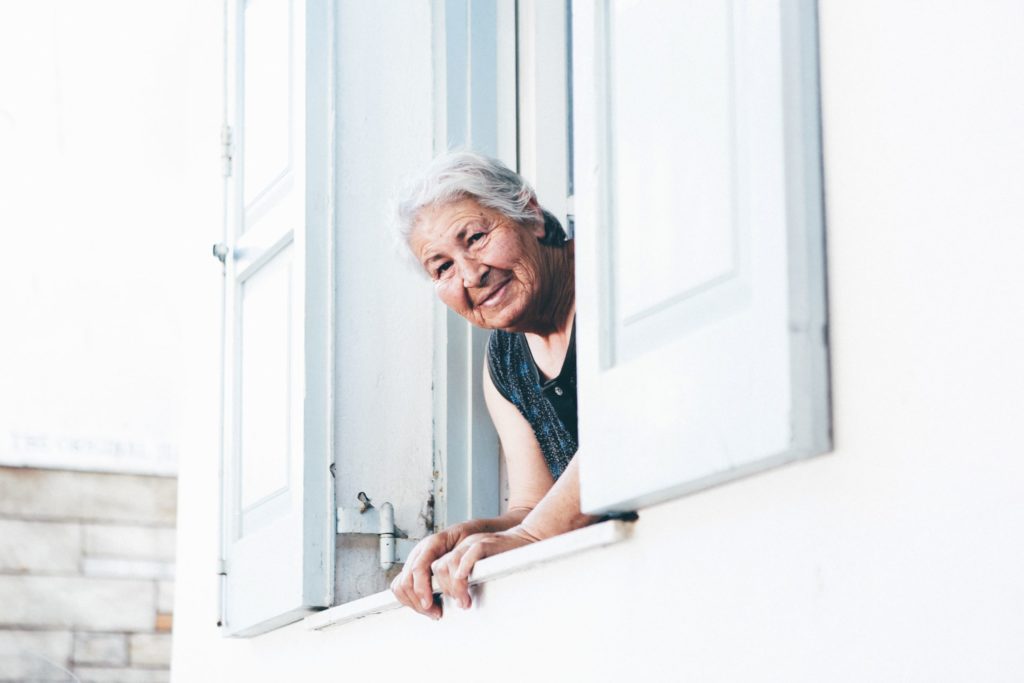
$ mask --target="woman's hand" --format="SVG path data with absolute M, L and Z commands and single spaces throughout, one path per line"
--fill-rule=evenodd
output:
M 519 525 L 505 531 L 490 533 L 478 533 L 467 536 L 454 549 L 432 563 L 432 569 L 444 594 L 451 596 L 461 608 L 466 609 L 472 605 L 468 581 L 475 564 L 481 559 L 535 542 L 539 540 Z
M 468 588 L 468 580 L 476 561 L 497 554 L 591 524 L 600 518 L 580 513 L 579 496 L 579 455 L 577 455 L 539 503 L 522 518 L 520 522 L 504 531 L 470 534 L 455 546 L 453 550 L 434 562 L 432 568 L 444 593 L 454 598 L 460 607 L 467 608 L 472 604 Z
M 402 572 L 392 583 L 391 588 L 400 602 L 427 616 L 439 619 L 442 613 L 441 606 L 433 602 L 431 574 L 436 575 L 442 592 L 452 597 L 460 607 L 467 608 L 472 604 L 467 582 L 475 564 L 481 559 L 597 522 L 597 517 L 580 514 L 578 455 L 570 463 L 559 479 L 534 509 L 517 508 L 498 518 L 465 522 L 428 537 L 419 543 L 410 554 Z
M 441 605 L 434 602 L 431 581 L 432 565 L 458 547 L 469 537 L 487 535 L 509 529 L 522 521 L 529 510 L 510 510 L 503 515 L 492 519 L 472 520 L 454 525 L 444 530 L 427 537 L 418 543 L 409 554 L 402 571 L 392 582 L 391 589 L 400 603 L 434 619 L 440 619 L 442 612 Z
M 391 583 L 391 590 L 400 602 L 420 613 L 438 620 L 442 613 L 441 605 L 434 603 L 431 580 L 431 565 L 458 545 L 465 535 L 464 525 L 456 525 L 450 528 L 425 538 L 416 545 L 410 553 L 401 572 Z

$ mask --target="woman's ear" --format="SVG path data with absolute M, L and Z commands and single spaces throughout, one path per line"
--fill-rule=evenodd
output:
M 546 232 L 545 219 L 536 197 L 532 197 L 526 206 L 534 213 L 535 218 L 531 227 L 531 233 L 539 239 L 545 238 Z

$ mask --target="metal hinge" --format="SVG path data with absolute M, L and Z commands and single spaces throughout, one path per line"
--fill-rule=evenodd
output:
M 388 502 L 381 504 L 380 508 L 374 507 L 369 498 L 363 491 L 358 494 L 359 506 L 351 508 L 339 507 L 336 514 L 337 524 L 336 530 L 338 534 L 365 534 L 378 535 L 380 540 L 380 567 L 386 571 L 395 565 L 404 563 L 418 539 L 399 538 L 394 521 L 394 512 L 392 504 Z
M 232 142 L 232 129 L 228 124 L 223 124 L 221 131 L 221 148 L 222 174 L 224 178 L 232 176 L 233 147 Z
M 227 573 L 227 563 L 225 559 L 219 558 L 216 566 L 218 579 L 217 606 L 217 618 L 216 625 L 218 628 L 223 627 L 226 622 L 226 604 L 225 597 Z

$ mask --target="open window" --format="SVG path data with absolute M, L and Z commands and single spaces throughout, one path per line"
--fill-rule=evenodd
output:
M 378 539 L 356 532 L 343 513 L 367 500 L 392 506 L 397 534 L 410 541 L 465 519 L 493 516 L 500 510 L 498 442 L 482 400 L 481 377 L 488 335 L 444 308 L 421 281 L 408 287 L 387 242 L 366 226 L 384 223 L 388 192 L 399 176 L 451 147 L 469 147 L 497 157 L 532 181 L 542 203 L 576 235 L 577 349 L 583 511 L 597 513 L 630 511 L 778 464 L 824 452 L 830 447 L 823 235 L 814 2 L 675 2 L 439 0 L 416 8 L 323 0 L 227 0 L 226 238 L 217 251 L 225 265 L 222 618 L 227 635 L 250 636 L 296 620 L 304 614 L 385 590 L 391 575 L 381 569 Z M 368 76 L 366 64 L 390 64 Z

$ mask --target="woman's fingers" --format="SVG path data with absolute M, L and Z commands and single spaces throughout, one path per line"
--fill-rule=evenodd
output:
M 477 534 L 467 537 L 451 552 L 433 565 L 435 574 L 439 579 L 444 593 L 452 597 L 461 608 L 471 607 L 472 601 L 469 589 L 469 579 L 475 566 L 481 559 L 532 543 L 537 539 L 514 528 L 504 532 Z
M 477 562 L 483 558 L 534 542 L 535 538 L 516 527 L 507 531 L 495 533 L 480 533 L 467 536 L 451 548 L 458 538 L 441 533 L 427 538 L 413 550 L 403 570 L 392 583 L 391 590 L 400 602 L 420 613 L 436 619 L 441 617 L 442 607 L 433 600 L 432 577 L 436 579 L 442 593 L 449 596 L 463 609 L 470 607 L 472 603 L 469 587 L 469 579 Z
M 408 579 L 407 588 L 405 589 L 406 599 L 400 601 L 409 606 L 418 612 L 434 619 L 440 619 L 442 612 L 441 606 L 433 601 L 433 594 L 429 591 L 430 575 L 426 572 L 426 580 L 428 587 L 428 591 L 425 599 L 421 592 L 417 587 L 417 583 L 425 580 L 419 577 L 425 572 L 418 569 L 408 573 Z
M 459 606 L 464 609 L 470 607 L 472 603 L 468 587 L 468 579 L 476 562 L 489 554 L 487 549 L 497 534 L 474 534 L 464 539 L 454 550 L 435 562 L 432 567 L 442 592 L 454 599 Z
M 390 588 L 396 598 L 401 604 L 417 609 L 416 602 L 408 589 L 409 588 L 408 581 L 410 578 L 404 570 L 392 582 Z
M 436 619 L 441 617 L 441 607 L 434 603 L 431 587 L 430 567 L 432 562 L 446 551 L 445 539 L 435 535 L 425 539 L 413 549 L 401 573 L 392 581 L 391 589 L 400 603 L 409 607 L 420 613 Z
M 449 559 L 457 550 L 437 560 L 430 566 L 434 577 L 437 579 L 438 585 L 442 593 L 446 594 L 450 594 L 449 585 L 450 587 L 450 576 Z
M 450 584 L 451 593 L 456 599 L 461 607 L 465 609 L 471 606 L 472 602 L 469 590 L 469 577 L 477 561 L 487 556 L 488 539 L 479 539 L 465 550 L 452 573 Z
M 433 604 L 433 597 L 430 566 L 431 564 L 430 559 L 422 555 L 417 562 L 411 566 L 409 573 L 411 574 L 412 590 L 415 599 L 419 604 L 420 610 L 429 610 Z

